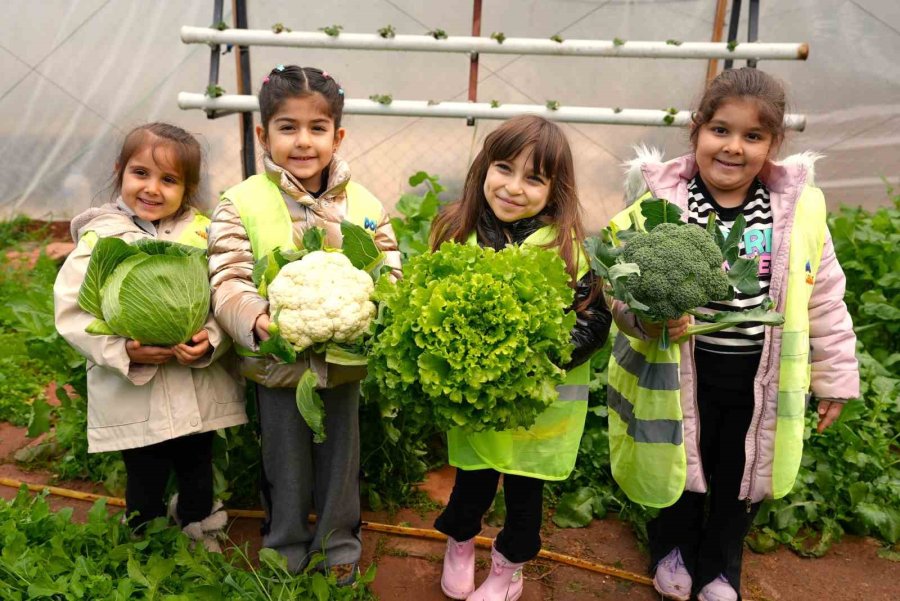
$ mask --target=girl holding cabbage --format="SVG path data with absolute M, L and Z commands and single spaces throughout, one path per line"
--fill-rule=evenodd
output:
M 122 451 L 127 473 L 126 502 L 132 525 L 138 527 L 167 513 L 164 495 L 170 472 L 175 472 L 179 493 L 170 502 L 168 511 L 189 537 L 211 550 L 220 550 L 216 537 L 227 521 L 221 503 L 213 500 L 212 444 L 215 429 L 246 423 L 242 386 L 236 375 L 230 341 L 209 313 L 209 289 L 206 271 L 206 232 L 209 221 L 191 205 L 197 196 L 202 158 L 197 139 L 177 126 L 156 122 L 132 130 L 126 137 L 115 166 L 115 201 L 82 213 L 72 220 L 71 232 L 77 246 L 62 267 L 54 287 L 56 326 L 61 335 L 87 358 L 89 452 Z

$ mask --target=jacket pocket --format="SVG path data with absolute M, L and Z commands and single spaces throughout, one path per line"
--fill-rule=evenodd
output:
M 87 371 L 87 381 L 89 393 L 88 406 L 88 428 L 96 428 L 113 427 L 146 422 L 149 420 L 151 405 L 150 401 L 155 383 L 154 379 L 143 386 L 135 386 L 115 372 L 99 366 L 95 366 Z

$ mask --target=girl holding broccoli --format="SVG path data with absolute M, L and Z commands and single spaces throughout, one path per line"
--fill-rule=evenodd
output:
M 285 250 L 302 246 L 304 232 L 313 227 L 324 228 L 327 247 L 342 247 L 341 222 L 346 219 L 366 229 L 387 257 L 386 262 L 399 273 L 399 252 L 388 216 L 378 199 L 351 178 L 350 166 L 336 154 L 346 134 L 341 122 L 345 91 L 331 75 L 316 68 L 278 65 L 264 79 L 259 94 L 261 122 L 256 131 L 263 150 L 264 171 L 225 191 L 213 215 L 209 243 L 212 303 L 216 317 L 238 345 L 244 375 L 256 382 L 262 449 L 262 498 L 268 516 L 263 528 L 263 545 L 285 555 L 290 569 L 298 572 L 307 564 L 310 553 L 324 551 L 325 565 L 343 585 L 355 581 L 361 551 L 359 487 L 359 435 L 358 412 L 360 371 L 326 363 L 323 356 L 306 350 L 295 363 L 286 364 L 259 353 L 259 343 L 268 339 L 271 320 L 268 301 L 258 292 L 252 277 L 255 262 L 277 247 Z M 296 405 L 295 389 L 303 372 L 313 369 L 324 404 L 326 440 L 317 444 Z M 309 514 L 314 504 L 318 517 L 315 529 L 309 525 Z
M 663 325 L 641 321 L 622 302 L 614 301 L 612 313 L 620 330 L 610 363 L 609 388 L 611 464 L 617 481 L 634 501 L 663 509 L 648 526 L 654 586 L 665 598 L 686 601 L 695 595 L 702 601 L 739 600 L 743 542 L 763 499 L 784 497 L 792 488 L 800 465 L 807 395 L 810 387 L 818 402 L 819 433 L 838 417 L 844 402 L 859 395 L 859 380 L 851 320 L 843 300 L 845 281 L 828 232 L 823 194 L 814 185 L 814 154 L 808 153 L 773 162 L 784 136 L 785 92 L 777 80 L 755 68 L 725 70 L 709 84 L 692 119 L 691 154 L 663 163 L 651 152 L 631 161 L 626 191 L 630 200 L 663 197 L 681 208 L 686 221 L 704 226 L 713 218 L 725 236 L 741 214 L 747 224 L 740 243 L 740 257 L 758 258 L 759 294 L 736 294 L 733 301 L 711 303 L 699 311 L 739 311 L 763 305 L 769 296 L 786 319 L 782 328 L 746 322 L 711 335 L 691 337 L 662 351 L 656 340 L 666 326 L 672 341 L 684 336 L 691 321 L 688 315 Z M 637 202 L 613 219 L 614 226 L 627 229 L 641 202 Z
M 531 429 L 514 431 L 511 444 L 492 444 L 498 432 L 471 433 L 460 427 L 448 432 L 449 462 L 458 469 L 449 504 L 435 522 L 435 527 L 448 536 L 441 581 L 442 590 L 449 598 L 482 601 L 517 600 L 523 592 L 522 568 L 541 548 L 542 496 L 544 480 L 564 480 L 573 469 L 586 413 L 590 356 L 606 341 L 611 320 L 598 280 L 589 270 L 582 248 L 583 237 L 571 150 L 559 126 L 538 116 L 520 116 L 505 122 L 487 136 L 468 173 L 461 200 L 447 207 L 435 220 L 432 230 L 432 248 L 436 251 L 444 241 L 482 245 L 499 250 L 509 244 L 533 244 L 557 248 L 566 265 L 575 293 L 576 324 L 571 336 L 574 348 L 565 385 L 560 388 L 560 400 L 551 406 Z M 481 529 L 482 518 L 494 499 L 502 472 L 507 513 L 504 527 L 493 543 L 491 573 L 476 591 L 474 584 L 474 538 Z
M 114 237 L 129 242 L 151 238 L 205 248 L 208 220 L 191 205 L 197 198 L 201 165 L 201 149 L 195 138 L 179 127 L 163 123 L 153 123 L 136 128 L 127 135 L 115 165 L 115 201 L 90 209 L 71 220 L 71 233 L 77 245 L 60 270 L 54 288 L 56 326 L 61 335 L 87 358 L 88 412 L 88 451 L 95 452 L 122 450 L 127 475 L 126 494 L 127 511 L 136 527 L 166 514 L 164 492 L 171 472 L 175 473 L 179 493 L 168 508 L 187 535 L 212 550 L 220 549 L 215 535 L 225 526 L 226 516 L 219 501 L 214 506 L 212 456 L 214 430 L 246 423 L 242 386 L 236 378 L 230 341 L 211 316 L 189 342 L 169 347 L 149 346 L 118 335 L 92 335 L 85 331 L 95 318 L 79 306 L 79 293 L 94 248 L 100 238 Z

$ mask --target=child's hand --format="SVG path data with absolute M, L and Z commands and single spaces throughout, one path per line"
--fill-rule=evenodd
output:
M 843 408 L 844 403 L 833 401 L 826 399 L 821 399 L 818 405 L 818 412 L 819 420 L 817 429 L 820 434 L 838 418 Z
M 670 320 L 667 322 L 669 335 L 669 340 L 677 340 L 685 334 L 690 324 L 690 316 L 686 314 L 675 320 Z M 642 330 L 651 338 L 656 339 L 660 337 L 662 333 L 662 324 L 658 323 L 650 322 L 641 319 L 640 322 Z
M 257 319 L 255 323 L 254 330 L 257 337 L 260 341 L 268 340 L 270 336 L 268 329 L 271 323 L 269 316 L 263 312 Z
M 195 362 L 204 356 L 210 348 L 208 331 L 203 329 L 192 337 L 190 343 L 180 344 L 172 347 L 173 354 L 180 364 L 185 365 L 189 365 Z
M 144 346 L 139 342 L 135 340 L 128 340 L 126 343 L 126 351 L 132 363 L 149 364 L 157 365 L 165 363 L 174 356 L 172 348 L 153 346 Z

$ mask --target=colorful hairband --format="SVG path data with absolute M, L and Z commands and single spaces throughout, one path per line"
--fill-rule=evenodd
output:
M 263 84 L 265 84 L 269 83 L 270 79 L 270 78 L 268 75 L 263 78 Z
M 322 74 L 324 78 L 329 79 L 330 77 L 330 76 L 327 71 L 323 71 Z
M 343 88 L 339 88 L 338 90 L 338 94 L 342 96 L 344 95 L 344 90 Z
M 280 72 L 284 71 L 285 68 L 283 64 L 277 64 L 275 68 L 276 71 Z

